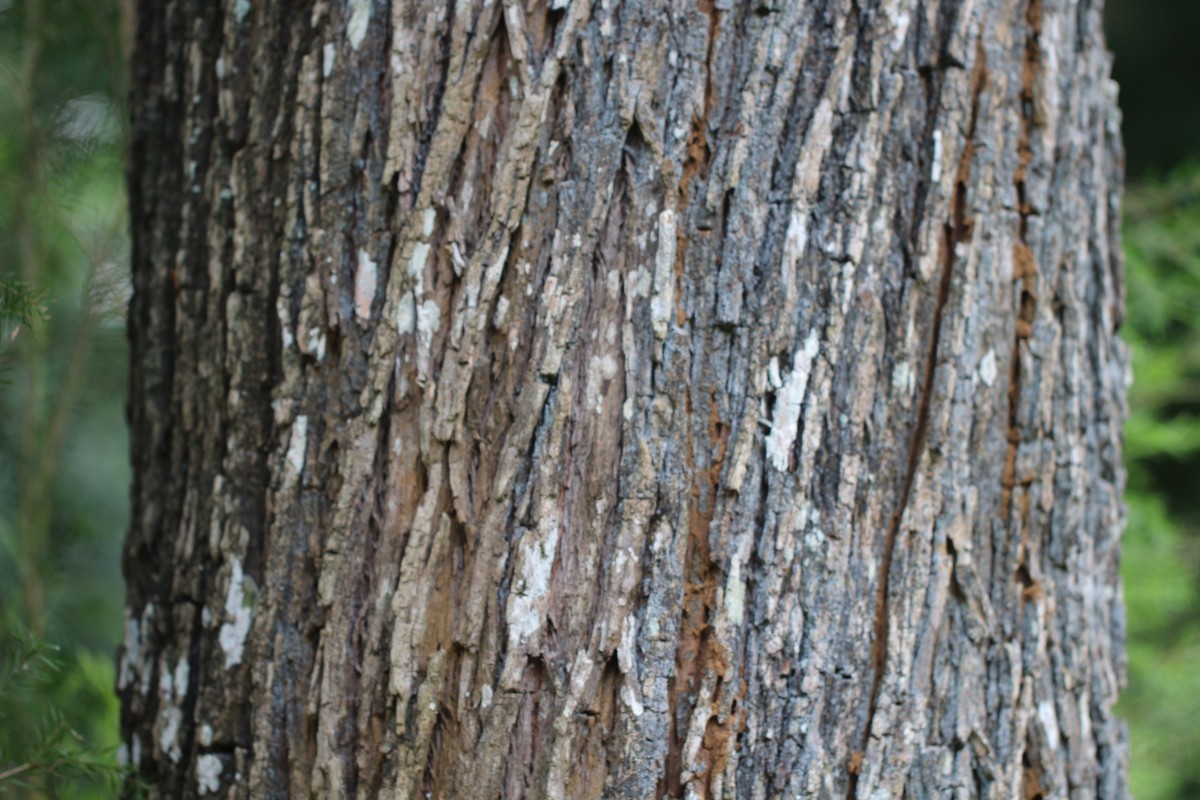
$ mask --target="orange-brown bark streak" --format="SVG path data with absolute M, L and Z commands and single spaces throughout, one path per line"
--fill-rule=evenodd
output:
M 1019 485 L 1028 485 L 1030 480 L 1016 474 L 1018 451 L 1021 438 L 1018 416 L 1021 388 L 1021 344 L 1032 335 L 1037 300 L 1035 291 L 1038 266 L 1035 255 L 1028 243 L 1028 219 L 1034 213 L 1028 201 L 1026 179 L 1029 166 L 1033 160 L 1032 133 L 1037 117 L 1037 98 L 1036 83 L 1041 64 L 1040 39 L 1043 16 L 1042 0 L 1029 0 L 1025 13 L 1026 38 L 1022 67 L 1022 83 L 1021 100 L 1022 126 L 1018 148 L 1019 158 L 1014 180 L 1017 193 L 1019 218 L 1018 235 L 1013 254 L 1013 280 L 1020 282 L 1020 297 L 1014 325 L 1014 338 L 1009 372 L 1007 433 L 1007 446 L 1002 474 L 1001 509 L 1002 518 L 1007 522 L 1011 518 L 1013 490 Z M 1028 529 L 1026 524 L 1031 497 L 1026 491 L 1022 497 L 1019 519 L 1021 540 L 1019 551 L 1020 562 L 1014 577 L 1023 587 L 1022 600 L 1036 600 L 1040 595 L 1040 586 L 1028 567 Z
M 664 775 L 658 786 L 658 797 L 683 797 L 682 772 L 695 766 L 683 764 L 687 714 L 681 724 L 680 708 L 698 689 L 706 670 L 712 669 L 718 676 L 728 672 L 728 657 L 720 643 L 712 637 L 711 615 L 716 603 L 717 573 L 709 543 L 709 533 L 730 428 L 719 419 L 715 396 L 710 395 L 709 442 L 713 449 L 709 469 L 697 471 L 691 425 L 692 401 L 690 390 L 685 397 L 686 441 L 685 462 L 688 473 L 693 476 L 688 507 L 688 539 L 684 565 L 684 588 L 679 644 L 676 656 L 675 674 L 670 684 L 669 700 L 671 731 L 664 767 Z M 687 221 L 692 180 L 706 176 L 712 156 L 706 137 L 715 94 L 715 44 L 721 18 L 713 0 L 698 0 L 698 8 L 708 19 L 707 75 L 703 114 L 694 116 L 678 189 L 678 209 Z M 719 710 L 714 700 L 701 751 L 706 767 L 699 791 L 708 798 L 713 775 L 724 766 L 732 736 L 731 721 L 719 724 Z M 685 271 L 688 236 L 695 233 L 691 224 L 680 224 L 677 232 L 675 274 L 676 323 L 682 326 L 688 321 L 682 284 Z M 713 698 L 721 696 L 719 680 Z

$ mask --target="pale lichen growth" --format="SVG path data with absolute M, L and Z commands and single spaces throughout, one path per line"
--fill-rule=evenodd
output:
M 161 752 L 169 757 L 172 762 L 178 763 L 182 755 L 178 740 L 179 733 L 182 723 L 183 717 L 181 709 L 173 704 L 164 708 L 161 713 L 162 719 L 159 741 L 159 747 Z
M 377 284 L 377 265 L 366 250 L 360 248 L 357 255 L 357 265 L 354 290 L 356 316 L 362 321 L 369 320 Z
M 793 369 L 783 381 L 782 389 L 778 390 L 770 433 L 767 438 L 766 445 L 767 456 L 774 468 L 784 472 L 790 467 L 791 449 L 797 435 L 801 410 L 813 362 L 819 350 L 817 334 L 814 329 L 809 334 L 803 346 L 796 351 L 793 358 Z
M 352 49 L 357 52 L 360 48 L 365 37 L 371 17 L 371 0 L 351 0 L 350 7 L 350 16 L 347 26 L 347 36 Z
M 414 245 L 413 251 L 408 266 L 408 274 L 413 280 L 415 284 L 415 290 L 419 293 L 423 291 L 423 286 L 424 274 L 426 263 L 430 250 L 430 246 L 424 242 L 419 242 Z
M 198 788 L 199 794 L 216 793 L 220 790 L 220 776 L 224 766 L 218 756 L 211 754 L 203 754 L 197 759 L 196 770 Z
M 1037 705 L 1037 717 L 1043 729 L 1046 741 L 1051 751 L 1057 750 L 1060 742 L 1060 732 L 1057 715 L 1053 705 L 1049 700 L 1044 700 Z
M 908 396 L 915 390 L 915 375 L 907 361 L 901 361 L 893 367 L 892 376 L 892 383 L 893 391 L 901 394 L 901 401 L 906 407 L 908 404 Z
M 510 640 L 515 644 L 528 638 L 541 627 L 546 609 L 545 602 L 548 593 L 558 542 L 558 527 L 550 523 L 544 539 L 540 539 L 534 534 L 528 534 L 521 542 L 522 568 L 510 598 L 508 616 Z
M 589 377 L 587 387 L 587 405 L 593 410 L 598 413 L 602 410 L 603 406 L 602 390 L 605 383 L 616 377 L 618 370 L 618 365 L 613 355 L 605 354 L 601 356 L 593 356 L 589 363 Z
M 249 0 L 236 0 L 234 8 L 234 11 L 236 22 L 240 24 L 250 12 L 251 6 Z
M 286 459 L 290 475 L 297 476 L 302 472 L 305 465 L 307 442 L 307 428 L 308 420 L 306 415 L 300 415 L 293 421 Z
M 416 317 L 416 310 L 414 298 L 411 292 L 405 292 L 397 303 L 396 314 L 396 324 L 398 332 L 402 335 L 412 333 L 415 327 Z
M 240 559 L 233 557 L 230 579 L 225 608 L 228 621 L 223 624 L 219 633 L 219 643 L 225 655 L 224 666 L 228 669 L 241 663 L 246 638 L 249 632 L 252 616 L 251 597 L 247 595 L 244 584 L 248 579 L 244 576 Z
M 322 71 L 323 77 L 327 78 L 331 75 L 336 59 L 336 49 L 333 43 L 326 43 L 323 48 L 323 60 Z
M 979 376 L 985 385 L 989 387 L 993 386 L 998 375 L 995 350 L 989 349 L 980 362 L 978 370 Z
M 132 617 L 127 610 L 125 624 L 124 652 L 120 663 L 117 688 L 124 689 L 133 682 L 135 671 L 140 671 L 141 639 L 141 633 L 138 620 Z
M 654 294 L 651 300 L 651 313 L 653 329 L 656 339 L 665 339 L 674 302 L 674 268 L 676 257 L 676 224 L 674 211 L 668 209 L 661 212 L 658 217 L 658 245 L 653 276 L 653 284 Z
M 416 322 L 418 332 L 427 336 L 431 336 L 440 328 L 440 308 L 436 302 L 432 300 L 426 300 L 416 309 Z
M 940 182 L 942 168 L 943 150 L 943 145 L 942 134 L 940 130 L 933 131 L 933 148 L 932 171 L 931 173 L 932 183 L 936 185 Z
M 323 361 L 326 350 L 327 343 L 325 334 L 323 330 L 316 327 L 308 329 L 304 352 L 313 355 L 318 362 Z
M 890 48 L 893 53 L 898 53 L 903 46 L 911 23 L 911 16 L 908 11 L 898 6 L 900 4 L 894 3 L 886 9 L 888 19 L 892 26 L 893 34 L 890 44 Z
M 510 304 L 508 300 L 505 296 L 501 295 L 497 300 L 493 323 L 495 328 L 500 329 L 503 325 L 506 319 Z

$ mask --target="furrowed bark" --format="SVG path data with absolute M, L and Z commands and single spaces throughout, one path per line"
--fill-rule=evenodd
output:
M 1123 678 L 1123 614 L 1117 568 L 1123 519 L 1120 444 L 1129 356 L 1117 337 L 1122 305 L 1118 218 L 1122 155 L 1099 4 L 1088 0 L 651 1 L 581 0 L 161 1 L 138 6 L 129 182 L 133 241 L 131 426 L 136 485 L 125 562 L 130 594 L 119 673 L 125 754 L 157 797 L 503 798 L 1125 797 L 1125 731 L 1111 710 Z

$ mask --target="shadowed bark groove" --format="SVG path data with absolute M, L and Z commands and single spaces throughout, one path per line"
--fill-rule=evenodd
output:
M 139 7 L 129 181 L 133 245 L 131 424 L 136 481 L 125 561 L 130 593 L 119 673 L 124 754 L 160 798 L 636 798 L 1125 797 L 1124 730 L 1111 711 L 1123 679 L 1118 554 L 1123 519 L 1120 438 L 1128 355 L 1118 339 L 1122 272 L 1115 244 L 1122 154 L 1098 7 L 1064 0 L 694 0 L 318 0 L 286 7 L 261 0 L 164 0 Z

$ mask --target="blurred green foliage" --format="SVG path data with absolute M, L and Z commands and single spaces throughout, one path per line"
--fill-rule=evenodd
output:
M 122 413 L 127 359 L 124 330 L 128 251 L 123 193 L 124 84 L 116 0 L 0 0 L 0 797 L 104 798 L 114 796 L 118 740 L 113 657 L 121 629 L 123 596 L 118 553 L 128 514 L 128 441 Z
M 117 708 L 109 698 L 113 674 L 111 660 L 81 651 L 74 667 L 66 672 L 56 649 L 28 634 L 9 632 L 0 660 L 0 719 L 26 722 L 26 726 L 9 730 L 5 736 L 5 760 L 0 763 L 0 791 L 8 796 L 19 792 L 35 796 L 111 796 L 117 793 L 123 774 L 108 753 L 95 747 L 95 741 L 108 737 L 117 724 Z M 71 707 L 74 718 L 85 720 L 91 729 L 82 734 L 63 711 Z M 79 710 L 73 704 L 79 700 L 92 703 Z
M 1124 246 L 1126 254 L 1127 320 L 1123 333 L 1134 353 L 1134 382 L 1130 395 L 1131 416 L 1126 427 L 1129 521 L 1125 537 L 1123 564 L 1129 633 L 1128 646 L 1129 684 L 1119 705 L 1131 728 L 1133 790 L 1139 800 L 1200 797 L 1200 526 L 1200 493 L 1196 492 L 1200 458 L 1200 167 L 1179 168 L 1166 179 L 1139 183 L 1126 192 Z

